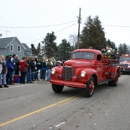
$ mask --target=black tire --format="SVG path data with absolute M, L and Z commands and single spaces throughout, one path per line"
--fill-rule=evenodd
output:
M 115 86 L 116 87 L 118 83 L 118 77 L 119 79 L 118 72 L 116 72 L 116 76 L 114 80 L 108 82 L 108 85 L 111 86 Z
M 85 92 L 85 96 L 87 97 L 91 97 L 93 95 L 95 87 L 95 81 L 94 77 L 91 77 L 86 85 Z
M 62 91 L 64 87 L 65 86 L 63 86 L 52 84 L 52 88 L 55 93 L 58 93 L 62 92 Z

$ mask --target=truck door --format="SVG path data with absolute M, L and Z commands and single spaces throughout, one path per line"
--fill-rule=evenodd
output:
M 103 70 L 103 74 L 102 72 L 103 79 L 107 79 L 109 76 L 109 64 L 108 66 L 109 62 L 108 64 L 109 60 L 108 62 L 109 59 L 105 59 L 107 58 L 103 59 L 102 58 Z
M 96 60 L 96 65 L 95 63 L 96 67 L 97 68 L 95 68 L 97 72 L 98 78 L 98 82 L 101 82 L 103 79 L 103 74 L 102 76 L 103 72 L 103 69 L 102 58 L 101 54 L 98 54 Z

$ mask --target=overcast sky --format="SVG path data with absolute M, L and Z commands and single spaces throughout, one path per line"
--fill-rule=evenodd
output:
M 61 40 L 65 38 L 69 41 L 69 35 L 72 34 L 76 34 L 76 36 L 78 32 L 78 28 L 77 17 L 79 14 L 79 8 L 81 8 L 81 16 L 82 20 L 81 25 L 81 31 L 88 16 L 92 15 L 90 16 L 93 18 L 97 15 L 98 15 L 102 25 L 104 28 L 106 39 L 109 39 L 114 42 L 117 46 L 121 43 L 125 43 L 130 46 L 130 36 L 129 38 L 130 30 L 130 19 L 129 15 L 130 11 L 130 1 L 128 0 L 0 0 L 0 33 L 2 33 L 2 38 L 6 37 L 10 37 L 17 36 L 19 40 L 23 43 L 28 43 L 26 44 L 30 46 L 31 43 L 34 43 L 35 45 L 41 41 L 42 41 L 48 32 L 50 33 L 54 31 L 57 38 L 56 42 L 59 44 Z M 47 26 L 49 25 L 56 25 L 54 26 Z M 10 27 L 14 27 L 15 28 L 10 28 Z M 22 28 L 25 27 L 27 28 Z

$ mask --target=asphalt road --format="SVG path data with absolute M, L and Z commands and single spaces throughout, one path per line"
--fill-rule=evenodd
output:
M 44 81 L 40 81 L 36 83 L 30 84 L 17 84 L 13 85 L 8 88 L 0 88 L 0 130 L 59 130 L 130 130 L 130 102 L 129 104 L 130 96 L 130 74 L 126 75 L 122 75 L 119 79 L 118 87 L 111 87 L 107 85 L 102 85 L 97 87 L 94 94 L 91 98 L 86 98 L 83 94 L 83 90 L 79 89 L 76 89 L 65 87 L 62 93 L 56 94 L 52 91 L 51 84 Z

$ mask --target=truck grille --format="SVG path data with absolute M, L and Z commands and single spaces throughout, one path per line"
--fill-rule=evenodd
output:
M 64 66 L 63 75 L 63 79 L 66 80 L 70 80 L 68 81 L 72 80 L 73 74 L 73 67 L 68 66 Z
M 120 67 L 124 69 L 128 67 L 128 64 L 120 64 Z

